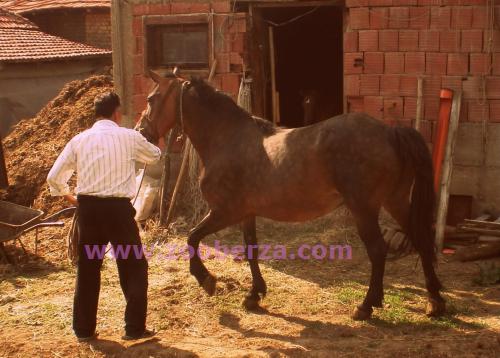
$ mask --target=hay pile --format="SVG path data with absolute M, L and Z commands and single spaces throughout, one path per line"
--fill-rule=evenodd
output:
M 70 139 L 81 131 L 88 128 L 94 123 L 93 102 L 96 96 L 113 88 L 112 78 L 108 76 L 94 76 L 82 81 L 75 81 L 68 83 L 57 97 L 53 100 L 32 119 L 26 119 L 17 124 L 12 131 L 4 140 L 4 145 L 10 188 L 0 194 L 0 198 L 23 205 L 37 208 L 49 213 L 56 211 L 66 206 L 62 198 L 54 198 L 50 196 L 46 179 L 48 172 L 59 154 Z

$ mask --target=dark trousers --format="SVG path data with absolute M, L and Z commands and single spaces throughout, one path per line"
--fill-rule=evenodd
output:
M 74 301 L 73 320 L 73 327 L 75 334 L 79 337 L 91 336 L 95 331 L 97 311 L 100 287 L 100 272 L 103 258 L 96 254 L 92 259 L 88 253 L 90 248 L 95 247 L 100 249 L 110 241 L 114 249 L 119 245 L 123 247 L 135 245 L 139 247 L 141 243 L 138 228 L 134 219 L 135 211 L 129 199 L 124 198 L 101 198 L 86 196 L 79 196 L 78 200 L 79 256 L 77 267 L 77 277 Z M 125 321 L 125 330 L 128 335 L 141 334 L 145 329 L 145 325 L 147 309 L 147 291 L 148 285 L 147 276 L 148 264 L 144 257 L 137 257 L 131 249 L 127 258 L 122 257 L 116 259 L 121 287 L 126 300 Z

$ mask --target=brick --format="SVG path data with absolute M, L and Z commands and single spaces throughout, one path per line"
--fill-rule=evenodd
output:
M 351 29 L 369 29 L 370 23 L 369 14 L 369 10 L 370 9 L 362 7 L 364 8 L 353 8 L 349 9 L 349 25 Z
M 490 116 L 489 112 L 490 112 L 491 101 L 490 101 L 483 103 L 478 102 L 480 101 L 475 100 L 471 100 L 467 102 L 468 112 L 468 120 L 472 122 L 482 122 L 484 117 L 485 118 L 491 117 Z
M 483 42 L 484 44 L 484 49 L 486 53 L 490 50 L 493 52 L 498 51 L 496 52 L 500 51 L 500 31 L 498 30 L 489 31 L 491 30 L 485 30 L 484 32 L 483 30 L 484 36 Z M 500 20 L 500 17 L 496 18 Z
M 231 41 L 231 52 L 242 53 L 245 51 L 245 34 L 241 33 L 235 33 L 237 34 L 233 34 Z
M 379 50 L 382 51 L 398 51 L 399 47 L 399 32 L 395 30 L 382 30 L 384 31 L 379 31 Z
M 144 35 L 143 30 L 143 22 L 141 17 L 134 17 L 132 21 L 132 31 L 134 36 L 142 36 Z
M 212 10 L 216 13 L 227 13 L 231 12 L 231 5 L 229 0 L 223 0 L 221 1 L 212 1 L 211 4 Z
M 237 96 L 239 89 L 240 83 L 240 79 L 238 74 L 234 74 L 230 73 L 228 74 L 224 74 L 222 77 L 222 90 L 227 93 L 231 94 L 233 96 Z
M 400 91 L 400 76 L 398 75 L 383 75 L 380 79 L 380 94 L 384 96 L 394 96 L 399 95 Z
M 400 91 L 401 95 L 406 96 L 417 96 L 418 81 L 417 77 L 413 76 L 401 76 L 400 81 Z
M 133 6 L 133 10 L 132 11 L 134 16 L 141 15 L 146 15 L 148 12 L 148 5 L 146 4 L 139 4 Z
M 421 6 L 441 6 L 441 0 L 418 0 L 418 5 Z
M 433 30 L 424 30 L 419 32 L 419 49 L 420 51 L 431 52 L 435 52 L 439 51 L 439 31 Z
M 216 73 L 222 74 L 230 72 L 230 55 L 227 53 L 218 53 L 220 54 L 216 54 L 217 63 L 216 68 Z
M 451 7 L 431 7 L 430 24 L 430 29 L 449 29 L 451 22 Z
M 458 53 L 449 53 L 448 56 L 448 64 L 447 75 L 467 75 L 469 68 L 469 59 L 468 54 Z M 443 53 L 442 55 L 447 55 Z
M 143 88 L 143 82 L 142 80 L 143 76 L 139 75 L 135 75 L 133 78 L 133 88 L 134 94 L 144 94 L 145 92 L 145 90 Z
M 430 77 L 425 77 L 423 80 L 423 96 L 426 97 L 432 97 L 439 98 L 440 92 L 440 91 L 442 87 L 441 77 L 439 76 L 434 76 Z
M 461 47 L 460 37 L 460 33 L 461 32 L 457 31 L 444 30 L 440 32 L 440 51 L 443 52 L 459 52 Z
M 171 13 L 174 14 L 186 14 L 190 13 L 190 3 L 180 2 L 173 2 L 171 5 Z
M 368 0 L 368 5 L 374 7 L 387 6 L 391 6 L 393 5 L 393 1 L 391 0 Z
M 362 73 L 363 69 L 363 64 L 364 58 L 363 53 L 357 52 L 353 53 L 344 53 L 344 73 L 347 74 L 358 74 Z
M 444 89 L 449 89 L 454 91 L 458 91 L 462 90 L 462 85 L 463 77 L 459 76 L 443 76 L 441 79 L 442 85 L 440 86 Z
M 490 73 L 491 69 L 491 55 L 486 53 L 471 53 L 470 56 L 470 73 L 474 75 L 486 75 Z
M 132 98 L 133 108 L 135 113 L 141 113 L 145 108 L 146 110 L 147 102 L 146 97 L 148 97 L 144 94 L 140 94 L 138 95 L 134 95 Z
M 232 52 L 228 55 L 230 56 L 229 60 L 230 64 L 234 64 L 241 65 L 243 64 L 243 59 L 241 55 L 241 54 L 233 52 Z
M 495 75 L 500 75 L 500 53 L 493 53 L 492 56 L 492 74 Z
M 343 44 L 344 52 L 357 52 L 358 50 L 358 32 L 356 31 L 347 31 L 349 32 L 344 32 L 343 37 Z
M 402 30 L 404 31 L 399 31 L 399 50 L 402 51 L 417 51 L 418 49 L 419 42 L 418 41 L 418 31 L 414 30 Z
M 500 100 L 490 100 L 489 103 L 489 118 L 491 122 L 496 122 L 496 123 L 500 122 Z
M 444 53 L 434 52 L 428 52 L 425 56 L 425 73 L 437 75 L 446 75 L 446 69 L 448 60 L 448 56 Z
M 482 88 L 484 87 L 484 84 L 479 77 L 467 77 L 462 83 L 463 95 L 465 99 L 476 99 L 480 98 L 483 92 Z
M 364 55 L 364 67 L 363 72 L 369 74 L 379 74 L 384 72 L 384 54 L 381 52 L 366 52 Z
M 464 30 L 461 34 L 461 51 L 466 52 L 482 52 L 483 30 Z
M 407 7 L 391 7 L 389 11 L 389 28 L 398 29 L 404 29 L 409 27 L 409 8 Z
M 360 94 L 360 82 L 359 75 L 346 75 L 344 78 L 344 91 L 345 91 L 344 95 L 349 96 L 359 96 Z
M 399 120 L 403 119 L 404 107 L 403 102 L 403 98 L 399 97 L 395 97 L 393 98 L 388 98 L 384 99 L 383 103 L 384 107 L 384 119 L 395 120 Z
M 142 55 L 134 55 L 133 58 L 133 73 L 134 75 L 139 74 L 143 74 L 144 72 L 144 56 Z
M 371 9 L 370 14 L 370 29 L 386 29 L 388 26 L 389 18 L 388 16 L 389 12 L 388 8 L 374 8 L 376 9 Z
M 405 53 L 405 73 L 410 74 L 421 74 L 425 72 L 425 53 L 421 52 L 407 52 L 409 53 Z
M 360 94 L 363 95 L 379 95 L 380 91 L 380 76 L 376 75 L 361 75 L 360 78 Z
M 472 25 L 472 21 L 473 11 L 471 7 L 455 7 L 452 9 L 451 22 L 451 29 L 470 29 Z
M 148 15 L 166 15 L 171 14 L 171 4 L 152 4 L 148 6 Z
M 393 0 L 393 6 L 413 6 L 418 4 L 418 0 Z
M 427 144 L 432 142 L 433 124 L 434 122 L 429 121 L 425 120 L 422 120 L 420 124 L 420 132 Z
M 378 31 L 374 30 L 367 30 L 365 31 L 359 31 L 358 36 L 359 34 L 359 41 L 358 48 L 359 46 L 359 51 L 378 51 Z
M 345 3 L 347 8 L 355 8 L 364 7 L 369 5 L 369 0 L 346 0 L 346 2 Z
M 466 101 L 462 101 L 461 104 L 460 112 L 459 117 L 459 122 L 464 122 L 468 121 L 468 102 Z
M 135 49 L 134 53 L 139 55 L 144 53 L 144 38 L 142 37 L 136 37 L 135 40 Z
M 415 119 L 416 117 L 417 102 L 417 98 L 415 97 L 405 97 L 404 100 L 404 118 L 411 119 Z
M 385 52 L 384 67 L 384 72 L 390 74 L 400 74 L 404 72 L 404 53 L 400 52 L 387 52 L 386 54 Z
M 487 7 L 474 7 L 473 9 L 472 22 L 472 28 L 481 29 L 485 29 L 489 26 L 488 25 Z
M 358 112 L 364 112 L 364 98 L 362 97 L 348 97 L 347 100 L 347 110 L 349 113 Z
M 197 2 L 195 2 L 190 5 L 190 12 L 193 13 L 209 13 L 211 9 L 209 3 Z
M 428 29 L 430 25 L 430 8 L 428 7 L 412 7 L 411 6 L 409 15 L 410 19 L 410 28 L 417 29 Z
M 500 77 L 487 77 L 486 80 L 486 95 L 488 99 L 500 99 Z
M 364 111 L 371 116 L 377 119 L 382 120 L 383 116 L 383 97 L 379 96 L 365 96 L 364 99 Z
M 440 102 L 439 97 L 427 97 L 423 99 L 424 103 L 424 119 L 426 120 L 435 121 L 438 119 Z

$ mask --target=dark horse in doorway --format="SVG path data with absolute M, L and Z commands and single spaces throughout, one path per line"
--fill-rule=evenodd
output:
M 371 278 L 365 299 L 355 310 L 353 319 L 369 319 L 375 307 L 381 307 L 383 299 L 383 280 L 387 250 L 378 221 L 380 211 L 383 206 L 406 231 L 408 239 L 421 258 L 429 296 L 428 315 L 437 316 L 445 313 L 445 302 L 440 294 L 441 285 L 434 270 L 435 248 L 432 226 L 435 200 L 432 163 L 426 144 L 418 132 L 411 128 L 390 127 L 363 113 L 344 114 L 306 127 L 294 129 L 278 128 L 268 121 L 252 116 L 236 105 L 230 97 L 216 90 L 202 80 L 194 79 L 190 82 L 178 77 L 175 72 L 165 77 L 150 73 L 157 85 L 148 98 L 148 106 L 138 126 L 142 133 L 151 141 L 156 141 L 178 122 L 200 156 L 204 168 L 200 182 L 201 190 L 211 212 L 189 233 L 188 243 L 197 253 L 201 239 L 208 235 L 235 224 L 242 223 L 244 240 L 251 253 L 248 258 L 253 280 L 252 288 L 245 299 L 246 308 L 255 308 L 266 293 L 266 285 L 259 268 L 256 229 L 256 216 L 289 222 L 306 221 L 327 214 L 342 204 L 346 205 L 354 216 L 359 235 L 366 247 L 371 264 Z M 215 293 L 216 278 L 206 269 L 198 254 L 190 259 L 190 272 L 210 296 Z

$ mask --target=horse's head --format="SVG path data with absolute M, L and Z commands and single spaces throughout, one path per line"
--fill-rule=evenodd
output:
M 177 67 L 172 72 L 163 77 L 150 70 L 150 77 L 157 84 L 147 98 L 147 108 L 143 112 L 140 120 L 136 128 L 140 131 L 143 136 L 149 141 L 155 143 L 169 131 L 176 123 L 178 116 L 178 105 L 177 100 L 184 80 L 177 76 Z

